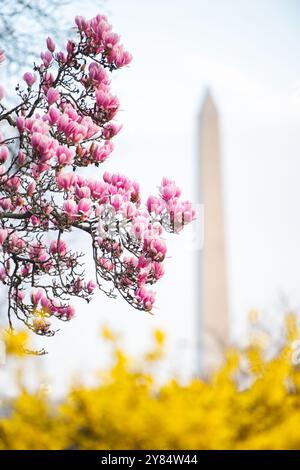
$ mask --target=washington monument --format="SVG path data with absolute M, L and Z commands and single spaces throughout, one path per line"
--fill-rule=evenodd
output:
M 218 113 L 211 94 L 207 91 L 204 98 L 199 118 L 199 145 L 198 186 L 198 197 L 204 208 L 203 243 L 203 248 L 200 252 L 200 283 L 201 289 L 199 293 L 200 305 L 198 301 L 199 328 L 198 349 L 198 370 L 202 375 L 210 372 L 220 363 L 229 340 L 229 314 L 228 301 L 226 255 L 224 226 L 222 172 Z

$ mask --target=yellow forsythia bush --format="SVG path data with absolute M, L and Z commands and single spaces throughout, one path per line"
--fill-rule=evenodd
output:
M 163 385 L 158 385 L 152 372 L 163 354 L 164 339 L 161 332 L 155 332 L 155 348 L 138 364 L 129 358 L 115 345 L 115 364 L 110 370 L 101 373 L 99 385 L 94 388 L 78 388 L 71 390 L 62 403 L 53 403 L 41 394 L 31 394 L 21 388 L 19 396 L 9 403 L 2 403 L 0 410 L 0 449 L 239 449 L 300 449 L 300 371 L 292 349 L 298 336 L 294 318 L 290 316 L 287 322 L 287 342 L 271 360 L 264 360 L 264 348 L 259 339 L 254 339 L 249 347 L 242 351 L 228 351 L 226 363 L 209 382 L 191 380 L 186 386 L 173 379 Z M 115 342 L 114 336 L 106 328 L 104 335 L 108 340 Z

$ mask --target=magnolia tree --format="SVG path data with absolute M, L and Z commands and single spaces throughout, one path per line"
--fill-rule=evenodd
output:
M 8 319 L 11 330 L 16 318 L 39 335 L 53 335 L 52 317 L 66 322 L 74 317 L 75 311 L 71 304 L 72 296 L 90 301 L 94 290 L 98 288 L 110 297 L 115 297 L 118 292 L 130 305 L 139 310 L 151 312 L 156 297 L 150 287 L 164 275 L 163 263 L 166 253 L 165 232 L 177 233 L 195 217 L 191 202 L 181 202 L 179 188 L 169 178 L 163 178 L 157 196 L 150 196 L 143 207 L 141 201 L 139 184 L 122 175 L 105 172 L 97 179 L 98 168 L 113 151 L 112 138 L 120 131 L 120 126 L 114 121 L 119 107 L 119 100 L 110 91 L 110 74 L 115 70 L 128 65 L 132 56 L 125 50 L 105 17 L 100 15 L 88 21 L 81 17 L 75 18 L 77 39 L 67 41 L 66 50 L 57 51 L 53 38 L 47 37 L 47 50 L 41 53 L 41 62 L 34 65 L 33 70 L 23 75 L 24 84 L 16 88 L 16 105 L 11 109 L 5 108 L 5 90 L 0 88 L 0 102 L 2 127 L 0 153 L 0 280 L 8 289 Z M 74 231 L 83 232 L 90 242 L 86 249 L 92 253 L 94 265 L 94 279 L 87 279 L 84 264 L 85 253 L 80 253 L 66 244 L 66 234 Z M 84 175 L 83 167 L 96 166 L 94 179 Z M 3 51 L 0 58 L 4 60 Z

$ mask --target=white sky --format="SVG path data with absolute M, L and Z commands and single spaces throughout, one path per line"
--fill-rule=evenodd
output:
M 118 118 L 125 126 L 116 140 L 116 151 L 104 169 L 121 172 L 140 181 L 144 198 L 156 190 L 162 176 L 167 175 L 175 179 L 183 189 L 183 196 L 195 201 L 193 179 L 196 157 L 196 120 L 205 86 L 209 85 L 215 98 L 221 117 L 231 311 L 233 338 L 242 334 L 249 309 L 257 308 L 276 318 L 283 308 L 280 298 L 285 295 L 289 309 L 300 307 L 300 248 L 299 183 L 300 159 L 300 5 L 298 0 L 187 0 L 183 1 L 167 0 L 109 0 L 102 8 L 134 57 L 131 67 L 118 72 L 113 87 L 120 99 L 122 110 Z M 157 284 L 157 309 L 154 317 L 136 311 L 122 301 L 108 300 L 99 293 L 90 306 L 82 305 L 76 319 L 68 324 L 53 338 L 38 341 L 50 351 L 47 357 L 32 360 L 33 366 L 53 382 L 56 390 L 61 391 L 69 378 L 79 371 L 87 375 L 99 365 L 105 365 L 108 355 L 99 338 L 100 325 L 107 324 L 121 332 L 128 349 L 136 353 L 149 344 L 151 331 L 158 325 L 168 332 L 169 355 L 168 370 L 181 374 L 183 370 L 192 370 L 195 314 L 195 274 L 193 261 L 197 255 L 192 226 L 183 235 L 169 237 L 169 256 L 163 281 Z M 102 9 L 94 7 L 87 11 L 77 12 L 88 17 Z M 76 12 L 69 8 L 71 22 Z

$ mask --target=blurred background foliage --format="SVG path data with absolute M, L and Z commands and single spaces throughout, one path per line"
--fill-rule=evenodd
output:
M 164 356 L 164 334 L 160 331 L 154 332 L 154 346 L 150 351 L 135 360 L 127 356 L 120 346 L 118 337 L 107 328 L 103 328 L 102 337 L 113 346 L 114 363 L 110 368 L 99 373 L 98 384 L 94 388 L 78 385 L 73 387 L 62 401 L 56 402 L 50 399 L 45 389 L 32 394 L 24 386 L 21 372 L 17 377 L 19 393 L 16 398 L 0 403 L 0 449 L 248 449 L 300 449 L 300 373 L 295 346 L 299 337 L 295 317 L 288 314 L 286 322 L 286 341 L 271 358 L 266 358 L 272 338 L 260 334 L 258 330 L 253 334 L 247 347 L 239 350 L 235 349 L 228 350 L 225 364 L 208 380 L 193 379 L 184 384 L 173 378 L 163 385 L 157 380 L 159 368 Z M 9 362 L 11 356 L 19 356 L 13 360 L 21 362 L 20 353 L 29 346 L 23 342 L 29 340 L 22 333 L 15 337 L 5 336 Z
M 70 0 L 38 0 L 0 0 L 0 48 L 5 51 L 7 73 L 14 74 L 19 71 L 25 66 L 31 66 L 33 61 L 38 55 L 40 49 L 44 43 L 46 33 L 54 36 L 57 40 L 60 33 L 66 35 L 66 28 L 65 18 L 62 14 L 64 7 L 70 3 Z

